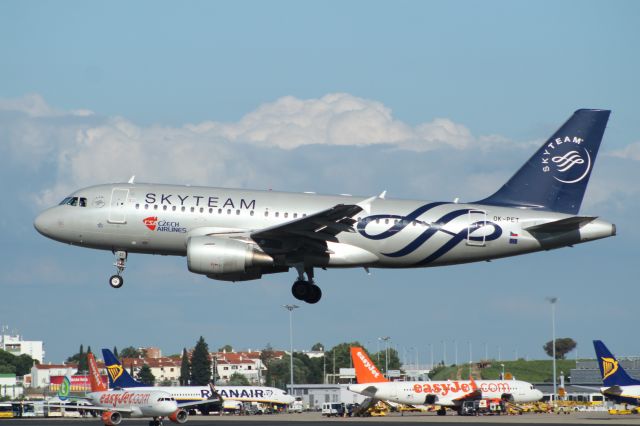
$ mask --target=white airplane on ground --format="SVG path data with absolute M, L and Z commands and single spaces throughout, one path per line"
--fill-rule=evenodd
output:
M 357 384 L 348 385 L 348 390 L 371 398 L 409 405 L 437 405 L 441 407 L 438 412 L 439 416 L 447 413 L 445 407 L 449 407 L 459 412 L 464 401 L 484 399 L 493 399 L 517 403 L 533 402 L 538 401 L 543 397 L 542 392 L 534 388 L 530 383 L 516 380 L 467 380 L 392 382 L 383 376 L 362 348 L 352 346 L 351 355 L 356 373 Z
M 132 179 L 127 183 L 100 185 L 81 189 L 65 198 L 59 205 L 46 210 L 35 219 L 34 226 L 43 236 L 72 245 L 112 251 L 116 257 L 116 274 L 109 279 L 112 287 L 121 288 L 128 253 L 139 253 L 186 256 L 189 271 L 219 280 L 238 281 L 258 279 L 264 274 L 285 272 L 294 267 L 299 275 L 292 287 L 293 297 L 316 304 L 323 294 L 314 281 L 314 268 L 406 268 L 440 266 L 483 261 L 569 246 L 615 235 L 616 226 L 594 217 L 578 214 L 609 116 L 610 110 L 577 110 L 536 152 L 506 184 L 491 196 L 472 203 L 415 201 L 385 199 L 385 193 L 369 198 L 137 183 Z
M 102 351 L 109 379 L 109 383 L 111 388 L 161 390 L 170 394 L 179 402 L 195 403 L 199 401 L 205 403 L 197 408 L 204 414 L 208 414 L 210 410 L 206 403 L 213 397 L 221 397 L 226 408 L 238 405 L 233 401 L 242 402 L 254 402 L 273 405 L 289 405 L 296 399 L 281 389 L 270 387 L 260 386 L 167 386 L 149 387 L 133 379 L 120 362 L 109 349 L 103 348 Z
M 167 417 L 173 422 L 181 424 L 186 423 L 188 419 L 188 412 L 185 408 L 202 404 L 204 401 L 181 403 L 177 403 L 175 398 L 170 393 L 156 388 L 136 389 L 125 389 L 109 390 L 102 380 L 93 353 L 88 353 L 89 373 L 91 392 L 86 395 L 86 400 L 94 405 L 82 405 L 78 407 L 84 410 L 102 411 L 102 422 L 107 426 L 118 425 L 124 416 L 133 418 L 152 417 L 149 426 L 161 426 L 163 418 Z M 58 393 L 64 398 L 68 397 L 68 381 Z M 62 407 L 69 408 L 69 405 L 59 405 L 47 404 L 51 407 Z M 210 401 L 215 403 L 215 398 Z

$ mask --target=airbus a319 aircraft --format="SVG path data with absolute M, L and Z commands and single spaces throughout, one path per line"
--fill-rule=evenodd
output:
M 616 226 L 594 217 L 578 214 L 610 113 L 606 110 L 582 109 L 574 113 L 496 193 L 479 201 L 468 203 L 453 201 L 428 202 L 385 198 L 385 193 L 370 198 L 202 187 L 135 183 L 133 178 L 127 183 L 99 185 L 81 189 L 65 198 L 60 204 L 41 213 L 35 220 L 35 228 L 46 237 L 72 245 L 113 251 L 117 273 L 110 278 L 111 287 L 121 288 L 128 253 L 138 253 L 186 256 L 189 270 L 216 280 L 239 281 L 259 279 L 262 275 L 297 270 L 297 278 L 292 287 L 293 297 L 316 304 L 323 294 L 314 279 L 314 268 L 410 268 L 440 266 L 482 261 L 569 246 L 615 235 Z

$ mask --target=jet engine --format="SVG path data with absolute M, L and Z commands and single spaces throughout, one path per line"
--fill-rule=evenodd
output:
M 188 269 L 192 272 L 206 275 L 211 278 L 230 281 L 240 281 L 260 278 L 262 274 L 261 267 L 269 268 L 273 266 L 274 261 L 272 257 L 260 250 L 257 245 L 233 239 L 220 237 L 199 236 L 190 238 L 187 244 L 187 255 Z
M 169 419 L 173 422 L 175 423 L 182 424 L 186 423 L 188 419 L 188 412 L 183 409 L 179 409 L 170 415 L 169 414 Z
M 122 417 L 121 413 L 117 412 L 112 412 L 106 411 L 102 413 L 102 420 L 105 426 L 113 426 L 117 425 L 121 423 Z

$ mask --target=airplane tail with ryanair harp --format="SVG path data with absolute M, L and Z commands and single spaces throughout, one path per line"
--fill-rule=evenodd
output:
M 547 210 L 567 214 L 576 215 L 580 208 L 610 114 L 610 110 L 586 109 L 579 109 L 566 121 L 518 171 L 515 175 L 494 194 L 478 203 L 482 204 Z
M 126 370 L 121 363 L 109 349 L 103 348 L 102 351 L 109 382 L 109 388 L 122 388 L 143 387 L 147 385 L 135 380 Z
M 623 386 L 640 385 L 640 381 L 630 377 L 626 371 L 622 367 L 619 362 L 602 341 L 596 339 L 593 343 L 604 386 L 608 387 Z

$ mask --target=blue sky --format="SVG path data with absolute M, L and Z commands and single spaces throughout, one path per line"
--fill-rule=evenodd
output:
M 638 2 L 368 2 L 7 2 L 0 3 L 0 180 L 5 201 L 0 226 L 4 243 L 0 283 L 3 303 L 0 320 L 30 339 L 45 341 L 48 361 L 61 361 L 82 343 L 93 346 L 154 345 L 174 354 L 203 335 L 214 349 L 227 343 L 239 348 L 288 347 L 288 315 L 280 305 L 293 302 L 290 292 L 293 272 L 237 285 L 212 281 L 187 272 L 185 259 L 135 255 L 130 258 L 125 287 L 116 292 L 107 286 L 112 260 L 110 253 L 68 247 L 43 238 L 31 227 L 34 216 L 72 190 L 97 183 L 127 180 L 134 173 L 143 181 L 374 195 L 386 189 L 397 198 L 474 200 L 486 196 L 506 180 L 577 107 L 610 108 L 613 112 L 582 210 L 618 224 L 618 237 L 566 249 L 481 264 L 406 271 L 321 271 L 317 277 L 326 295 L 318 306 L 304 306 L 295 312 L 295 348 L 304 349 L 319 341 L 328 346 L 357 339 L 375 349 L 377 336 L 389 335 L 400 350 L 427 358 L 429 344 L 442 359 L 442 340 L 448 341 L 448 361 L 453 361 L 452 340 L 458 341 L 460 361 L 468 358 L 468 341 L 477 359 L 488 345 L 489 355 L 543 357 L 542 346 L 550 337 L 550 312 L 545 296 L 559 296 L 557 334 L 577 339 L 579 355 L 592 355 L 591 339 L 604 339 L 617 354 L 640 354 L 633 338 L 637 307 L 637 219 L 640 172 L 640 122 L 637 118 L 640 31 L 635 21 L 640 12 Z

